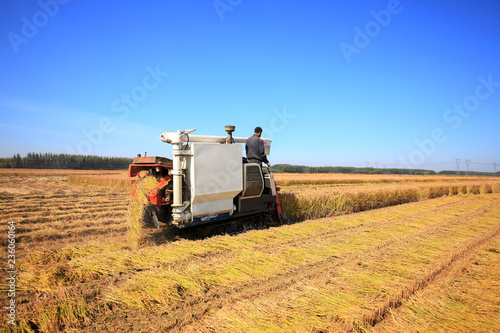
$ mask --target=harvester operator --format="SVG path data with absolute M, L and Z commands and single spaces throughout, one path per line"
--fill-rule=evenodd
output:
M 266 163 L 270 168 L 270 163 L 267 158 L 264 147 L 264 140 L 260 139 L 262 132 L 262 127 L 256 127 L 254 131 L 254 135 L 253 135 L 246 140 L 245 148 L 247 159 L 249 163 L 258 163 L 262 168 L 262 162 Z

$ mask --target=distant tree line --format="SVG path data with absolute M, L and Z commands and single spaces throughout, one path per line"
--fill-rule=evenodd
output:
M 495 173 L 493 172 L 486 172 L 466 171 L 460 171 L 446 170 L 442 170 L 444 171 L 440 171 L 439 174 L 446 175 L 454 175 L 473 176 L 500 176 L 500 171 Z
M 389 168 L 355 167 L 334 166 L 312 167 L 300 165 L 280 164 L 276 164 L 271 167 L 272 172 L 297 173 L 342 173 L 365 174 L 394 174 L 417 175 L 433 175 L 437 174 L 448 175 L 446 174 L 457 175 L 457 171 L 444 171 L 436 172 L 432 170 L 420 169 L 411 169 Z M 467 172 L 460 172 L 459 175 L 477 175 L 496 176 L 500 176 L 500 172 L 495 173 L 483 172 L 476 172 L 471 171 Z
M 116 157 L 106 157 L 91 155 L 54 154 L 52 153 L 29 153 L 23 157 L 18 154 L 16 154 L 10 158 L 0 158 L 0 168 L 19 168 L 42 169 L 71 169 L 94 170 L 108 170 L 127 169 L 129 164 L 132 163 L 132 158 Z

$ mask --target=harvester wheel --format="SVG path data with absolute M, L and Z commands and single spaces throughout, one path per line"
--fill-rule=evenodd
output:
M 149 205 L 145 208 L 143 221 L 147 224 L 154 228 L 159 229 L 159 221 L 157 216 L 158 212 L 156 207 L 152 205 Z

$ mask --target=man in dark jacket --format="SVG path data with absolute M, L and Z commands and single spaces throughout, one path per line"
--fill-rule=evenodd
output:
M 256 127 L 254 131 L 254 135 L 248 138 L 246 142 L 245 148 L 248 162 L 253 163 L 258 163 L 261 167 L 263 162 L 270 166 L 270 164 L 265 153 L 264 144 L 264 140 L 260 139 L 262 132 L 262 127 Z

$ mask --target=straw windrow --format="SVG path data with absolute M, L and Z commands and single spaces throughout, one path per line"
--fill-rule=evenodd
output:
M 152 191 L 157 184 L 157 179 L 152 176 L 147 176 L 135 184 L 134 183 L 135 196 L 132 200 L 128 210 L 128 243 L 132 249 L 138 249 L 140 242 L 141 232 L 144 214 L 148 204 L 148 199 L 147 195 Z

